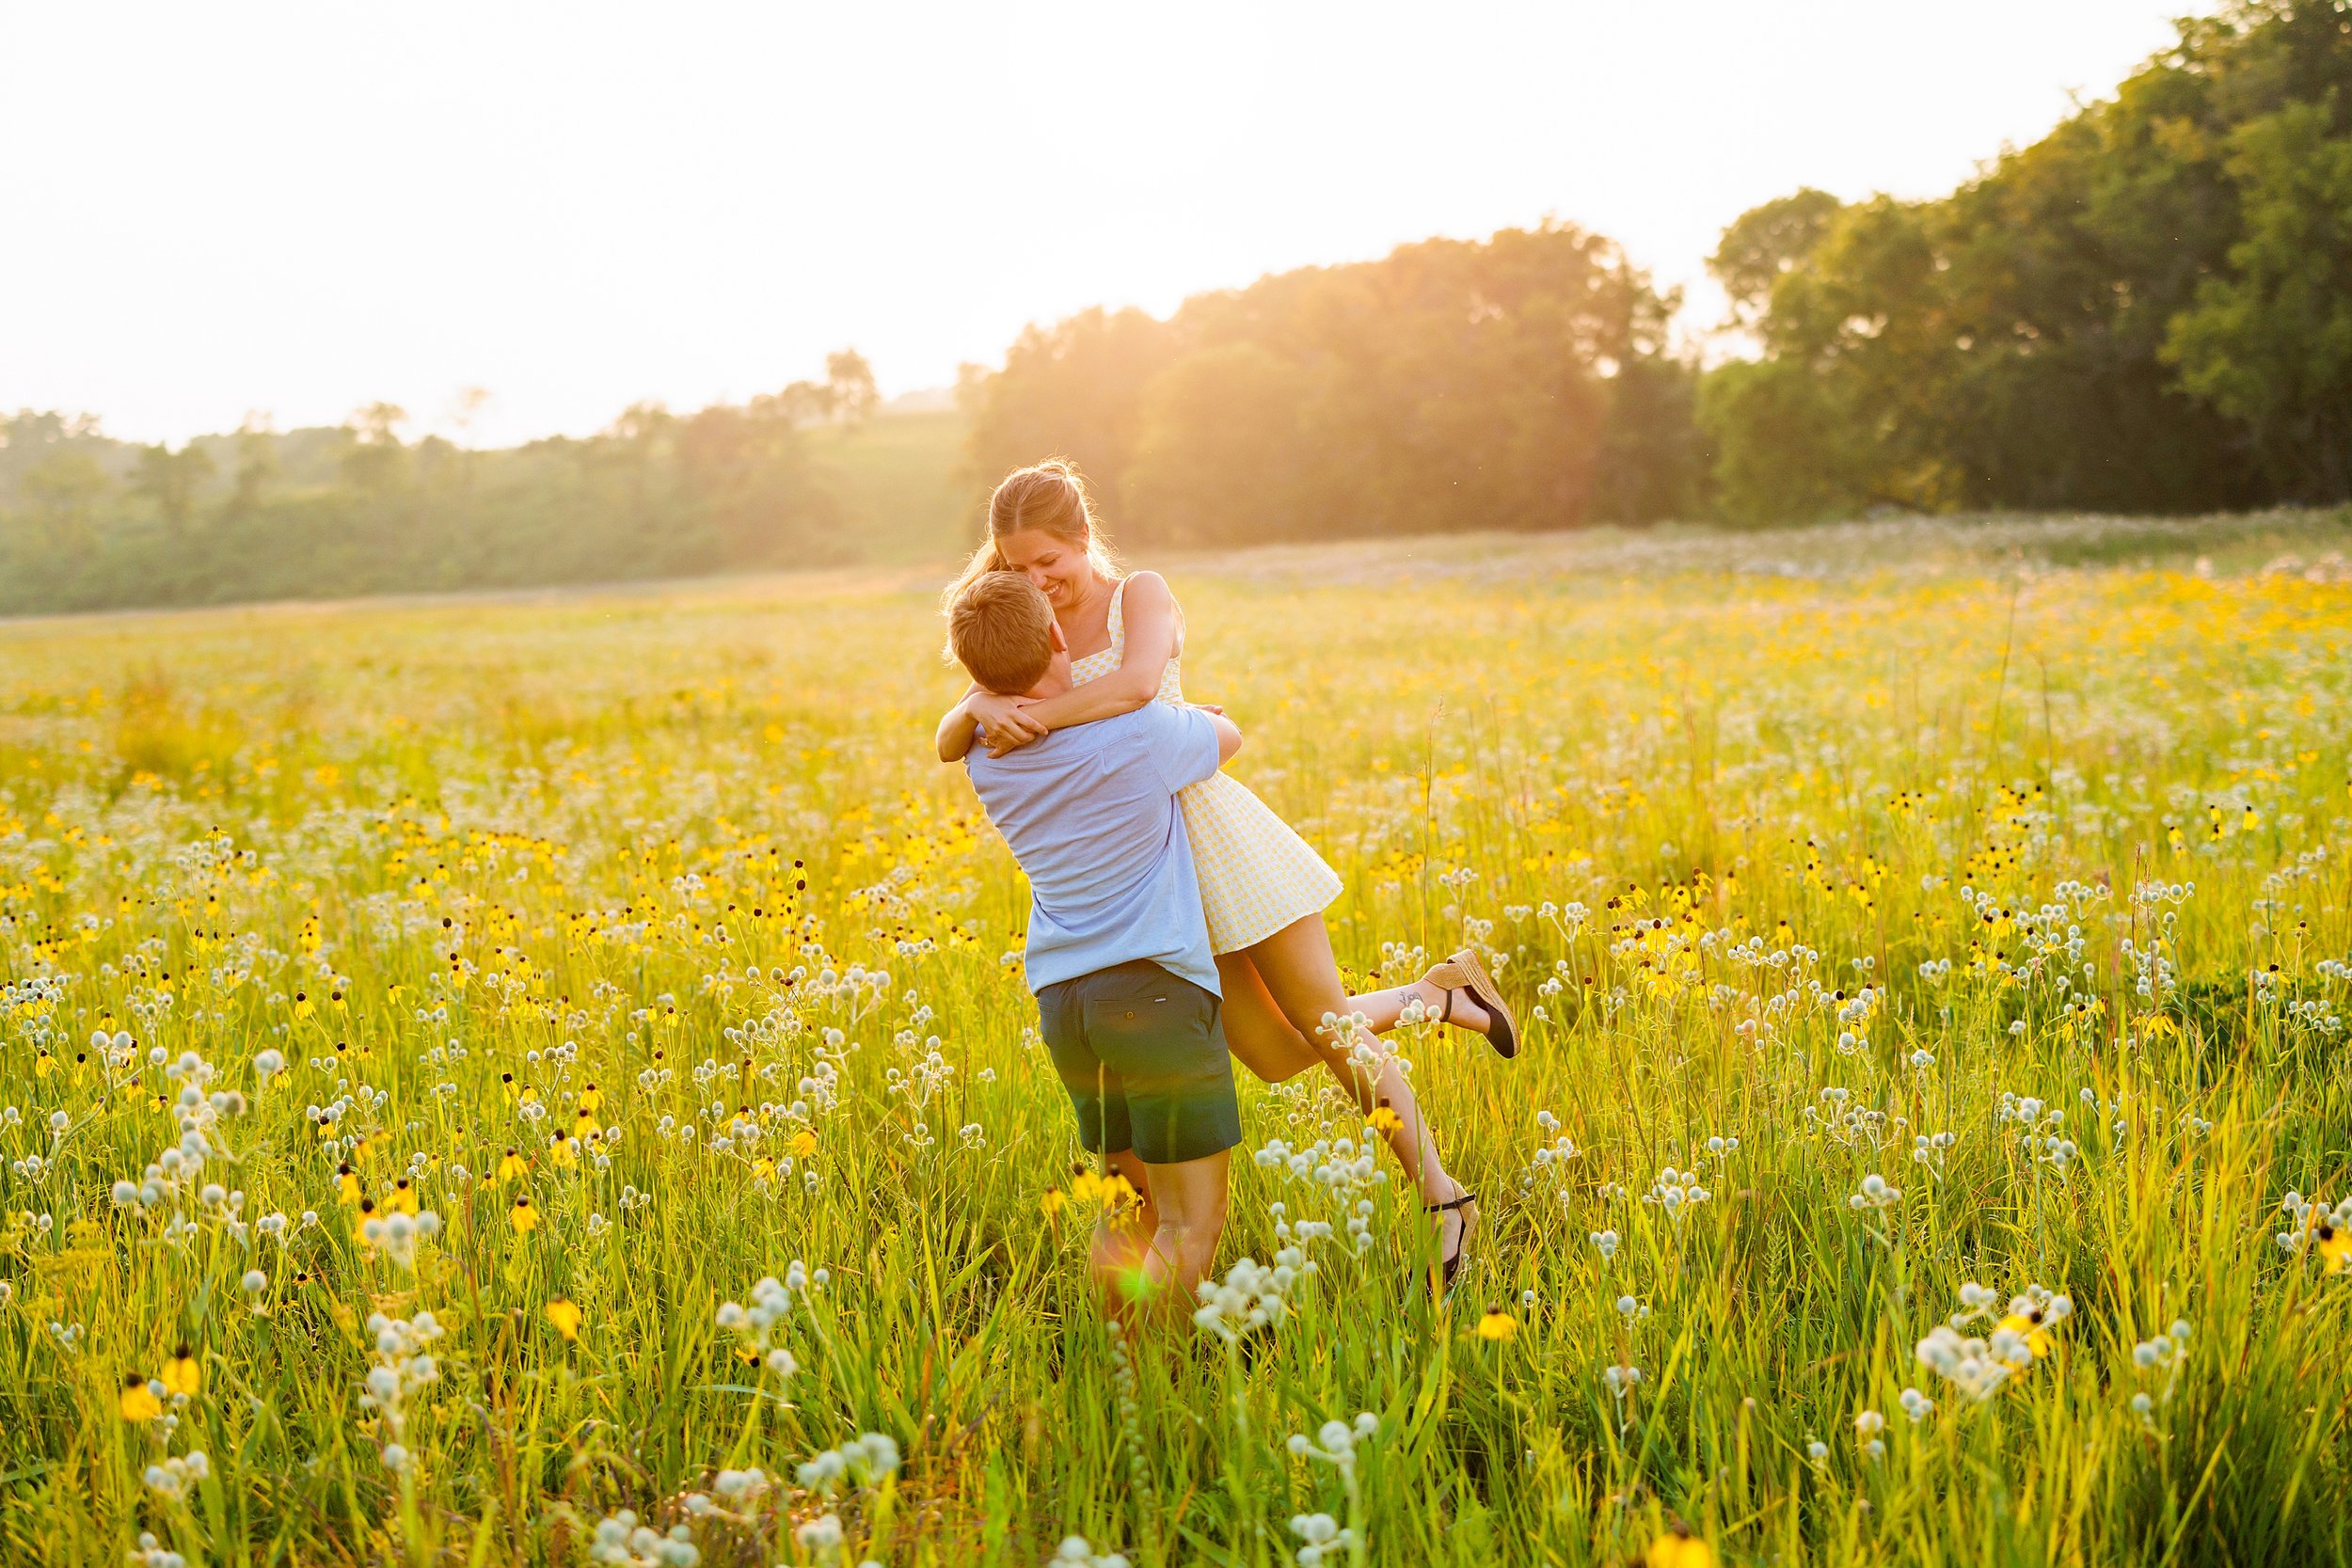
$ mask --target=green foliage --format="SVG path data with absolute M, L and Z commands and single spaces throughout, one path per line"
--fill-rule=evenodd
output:
M 1775 373 L 1723 366 L 1703 403 L 1727 515 L 1747 519 L 1799 519 L 1874 501 L 1930 509 L 2010 507 L 2190 511 L 2352 497 L 2346 370 L 2352 358 L 2352 165 L 2338 101 L 2352 90 L 2352 7 L 2344 0 L 2247 0 L 2214 18 L 2183 22 L 2178 44 L 2032 146 L 2009 151 L 1947 198 L 1915 203 L 1880 198 L 1842 208 L 1808 190 L 1756 209 L 1729 228 L 1711 265 Z
M 1091 311 L 1023 334 L 1000 372 L 967 383 L 973 479 L 982 486 L 1006 469 L 1056 451 L 1077 460 L 1105 499 L 1120 536 L 1136 544 L 1219 545 L 1247 541 L 1558 527 L 1597 520 L 1643 521 L 1695 509 L 1703 463 L 1692 423 L 1692 373 L 1666 349 L 1666 324 L 1676 304 L 1607 241 L 1561 223 L 1475 241 L 1427 240 L 1376 261 L 1271 275 L 1247 289 L 1196 295 L 1164 323 L 1136 310 Z
M 2203 281 L 2194 309 L 2174 319 L 2166 350 L 2187 389 L 2250 427 L 2276 483 L 2285 495 L 2333 498 L 2352 493 L 2352 136 L 2330 135 L 2337 118 L 2331 94 L 2328 103 L 2299 103 L 2240 127 L 2231 137 L 2230 172 L 2240 192 L 2247 236 L 2230 251 L 2233 275 Z
M 874 407 L 872 374 L 859 356 L 834 355 L 828 381 L 681 416 L 644 404 L 592 438 L 552 438 L 504 451 L 468 451 L 437 436 L 404 443 L 405 411 L 385 403 L 363 408 L 342 428 L 274 434 L 259 428 L 192 441 L 177 451 L 109 441 L 91 420 L 26 412 L 0 422 L 0 613 L 628 579 L 824 563 L 860 558 L 827 475 L 812 460 L 812 432 L 847 438 Z

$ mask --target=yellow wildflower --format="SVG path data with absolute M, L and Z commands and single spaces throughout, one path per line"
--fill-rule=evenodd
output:
M 1049 1189 L 1041 1195 L 1040 1202 L 1042 1212 L 1049 1219 L 1057 1218 L 1068 1201 L 1068 1196 L 1059 1189 Z
M 591 1083 L 580 1091 L 578 1101 L 580 1112 L 584 1114 L 595 1111 L 600 1106 L 601 1093 L 596 1085 Z
M 1367 1125 L 1376 1132 L 1384 1136 L 1401 1130 L 1403 1124 L 1402 1117 L 1384 1101 L 1371 1112 L 1367 1118 Z
M 409 1178 L 402 1177 L 396 1180 L 386 1201 L 386 1209 L 415 1216 L 420 1211 L 419 1199 L 412 1181 Z
M 518 1194 L 510 1212 L 510 1223 L 517 1235 L 527 1235 L 536 1228 L 539 1223 L 539 1214 L 532 1203 L 528 1194 Z
M 135 1371 L 127 1374 L 119 1400 L 119 1408 L 122 1420 L 140 1424 L 155 1419 L 163 1413 L 161 1403 L 150 1387 L 146 1378 Z
M 1654 1541 L 1644 1557 L 1645 1568 L 1715 1568 L 1718 1559 L 1710 1544 L 1692 1531 L 1689 1526 L 1677 1520 Z
M 1518 1325 L 1511 1315 L 1499 1307 L 1489 1307 L 1481 1318 L 1476 1330 L 1480 1338 L 1492 1342 L 1509 1342 L 1515 1339 Z
M 580 1308 L 566 1297 L 557 1296 L 548 1303 L 545 1310 L 548 1320 L 567 1342 L 577 1340 L 578 1333 L 583 1315 Z
M 2026 1344 L 2035 1361 L 2045 1357 L 2053 1347 L 2043 1310 L 2038 1307 L 2029 1307 L 2025 1312 L 2012 1312 L 2004 1316 L 1995 1326 L 2018 1336 Z
M 528 1163 L 516 1148 L 508 1147 L 499 1164 L 494 1179 L 494 1184 L 501 1184 L 509 1180 L 521 1179 L 528 1174 Z
M 193 1356 L 188 1346 L 182 1343 L 162 1369 L 160 1379 L 168 1393 L 193 1398 L 200 1392 L 202 1380 L 201 1364 Z
M 363 1196 L 359 1180 L 348 1162 L 338 1164 L 338 1202 L 345 1207 L 359 1204 Z
M 2312 1231 L 2316 1251 L 2327 1263 L 2328 1274 L 2341 1274 L 2352 1267 L 2352 1232 L 2339 1227 L 2330 1218 L 2321 1218 L 2315 1222 Z
M 815 1153 L 818 1148 L 818 1139 L 812 1131 L 804 1128 L 795 1132 L 788 1145 L 789 1151 L 794 1157 L 805 1159 Z

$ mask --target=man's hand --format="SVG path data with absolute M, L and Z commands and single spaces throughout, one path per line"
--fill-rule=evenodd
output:
M 999 757 L 1048 735 L 1047 728 L 1024 711 L 1027 700 L 983 692 L 966 698 L 966 710 L 977 725 L 993 757 Z

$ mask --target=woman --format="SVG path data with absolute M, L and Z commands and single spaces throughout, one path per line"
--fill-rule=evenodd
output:
M 1232 1055 L 1265 1082 L 1285 1082 L 1319 1062 L 1331 1071 L 1373 1121 L 1415 1183 L 1426 1211 L 1439 1216 L 1442 1283 L 1450 1286 L 1478 1219 L 1474 1196 L 1447 1173 L 1408 1084 L 1392 1058 L 1323 1026 L 1325 1018 L 1362 1016 L 1375 1033 L 1394 1027 L 1409 1009 L 1480 1033 L 1505 1057 L 1517 1053 L 1516 1023 L 1472 952 L 1459 952 L 1412 984 L 1351 999 L 1341 983 L 1321 911 L 1340 891 L 1340 879 L 1318 854 L 1239 782 L 1220 773 L 1180 793 L 1224 996 L 1222 1020 Z M 1151 572 L 1123 576 L 1100 542 L 1082 481 L 1068 464 L 1055 460 L 1011 473 L 995 488 L 990 506 L 990 536 L 946 598 L 986 571 L 1021 570 L 1048 596 L 1071 651 L 1072 691 L 1036 703 L 972 689 L 940 722 L 937 744 L 942 760 L 960 760 L 979 736 L 999 754 L 1061 728 L 1129 712 L 1154 699 L 1180 703 L 1181 613 L 1164 579 Z

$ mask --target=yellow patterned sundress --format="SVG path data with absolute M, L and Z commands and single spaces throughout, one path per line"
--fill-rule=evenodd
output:
M 1213 952 L 1220 955 L 1248 947 L 1301 917 L 1322 911 L 1341 891 L 1341 879 L 1320 855 L 1244 784 L 1221 771 L 1177 793 L 1195 862 Z M 1115 586 L 1108 615 L 1109 647 L 1071 663 L 1073 684 L 1083 684 L 1117 670 L 1124 657 L 1123 578 Z M 1157 696 L 1162 702 L 1183 704 L 1179 659 L 1169 659 Z

